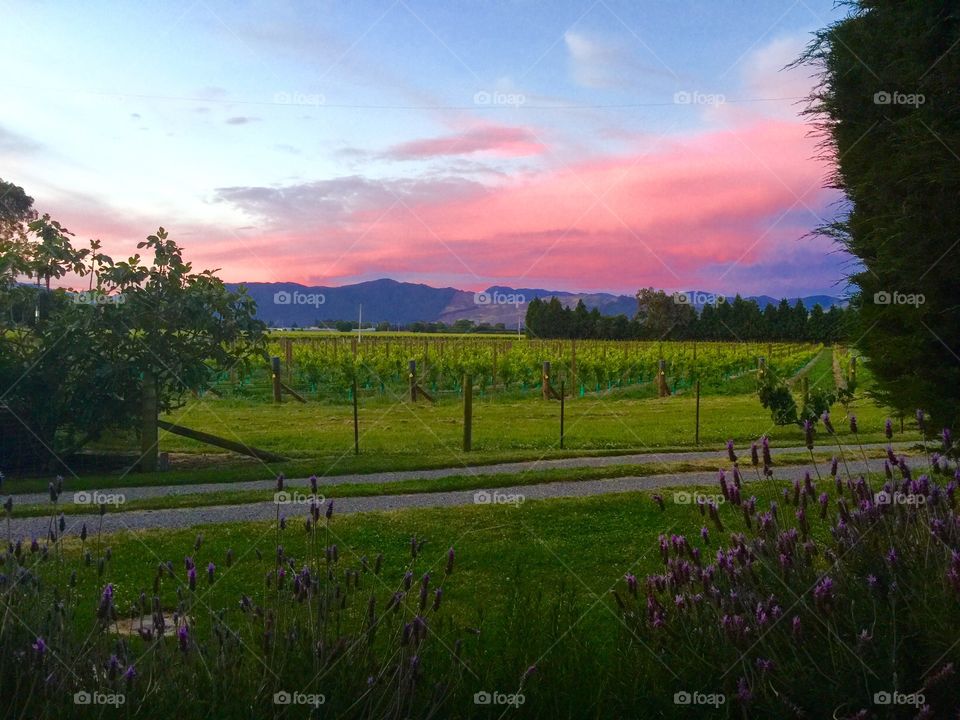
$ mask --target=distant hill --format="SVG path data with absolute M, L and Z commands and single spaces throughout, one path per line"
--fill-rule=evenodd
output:
M 250 295 L 257 303 L 259 317 L 272 326 L 313 326 L 320 320 L 357 320 L 361 304 L 364 323 L 384 322 L 406 324 L 418 321 L 453 323 L 461 319 L 469 319 L 475 322 L 502 323 L 509 328 L 516 328 L 525 315 L 527 303 L 535 297 L 544 298 L 556 297 L 566 306 L 574 307 L 581 298 L 588 309 L 598 308 L 601 314 L 610 316 L 624 314 L 631 318 L 637 308 L 634 296 L 605 293 L 576 293 L 535 288 L 512 288 L 504 286 L 493 286 L 481 293 L 385 279 L 371 281 L 337 287 L 307 286 L 295 283 L 245 283 Z M 826 296 L 813 296 L 801 298 L 808 309 L 818 302 L 826 309 L 835 304 L 846 305 L 843 299 Z M 766 295 L 754 297 L 761 308 L 780 300 Z M 710 293 L 692 290 L 689 294 L 694 301 L 712 297 Z M 234 289 L 239 285 L 234 283 L 227 286 Z M 798 298 L 789 298 L 791 306 Z

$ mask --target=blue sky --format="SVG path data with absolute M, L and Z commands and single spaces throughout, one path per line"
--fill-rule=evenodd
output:
M 795 99 L 810 89 L 809 71 L 780 72 L 818 28 L 839 17 L 831 2 L 467 2 L 301 3 L 14 3 L 0 34 L 6 53 L 0 133 L 1 176 L 25 186 L 42 209 L 61 219 L 82 238 L 99 236 L 117 256 L 132 253 L 136 240 L 164 224 L 200 265 L 223 268 L 224 278 L 339 284 L 380 276 L 473 288 L 496 284 L 630 291 L 648 283 L 678 290 L 696 285 L 727 292 L 834 292 L 843 268 L 822 242 L 797 240 L 831 212 L 833 197 L 815 185 L 827 168 L 815 165 Z M 678 219 L 675 203 L 690 204 L 690 213 Z M 740 198 L 728 195 L 730 186 L 744 187 Z

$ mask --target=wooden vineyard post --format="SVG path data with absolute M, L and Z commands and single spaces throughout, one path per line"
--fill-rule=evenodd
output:
M 271 358 L 272 379 L 273 391 L 273 398 L 275 403 L 281 403 L 281 394 L 282 390 L 281 385 L 281 373 L 280 358 L 275 356 Z
M 353 416 L 354 432 L 354 445 L 355 455 L 359 455 L 359 442 L 358 419 L 358 390 L 356 376 L 354 375 L 352 383 Z
M 550 361 L 543 361 L 542 366 L 542 397 L 545 401 L 550 399 L 550 375 L 551 365 Z
M 576 397 L 578 385 L 577 378 L 576 340 L 571 338 L 571 369 L 572 391 L 571 398 Z
M 658 365 L 658 393 L 659 397 L 667 397 L 670 393 L 667 383 L 665 371 L 666 365 L 666 360 L 660 359 Z
M 700 406 L 701 384 L 700 380 L 696 379 L 696 395 L 695 418 L 695 444 L 699 446 L 700 422 Z
M 410 401 L 415 403 L 417 400 L 416 366 L 416 360 L 409 360 L 409 381 Z
M 292 376 L 293 354 L 293 342 L 291 338 L 285 338 L 285 365 L 288 382 Z
M 758 367 L 757 369 L 758 379 L 761 380 L 765 377 L 766 371 L 766 358 L 763 356 L 758 356 Z
M 469 374 L 465 374 L 463 380 L 463 407 L 464 415 L 463 438 L 463 451 L 468 452 L 471 450 L 472 440 L 472 378 Z
M 565 391 L 565 382 L 561 380 L 560 393 L 560 449 L 564 449 L 564 423 Z

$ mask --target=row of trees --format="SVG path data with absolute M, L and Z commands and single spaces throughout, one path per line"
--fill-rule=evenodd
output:
M 809 312 L 799 299 L 792 307 L 786 298 L 761 310 L 756 300 L 745 300 L 738 295 L 731 301 L 706 304 L 699 313 L 691 304 L 659 290 L 648 288 L 637 293 L 638 311 L 631 320 L 624 315 L 602 316 L 597 308 L 588 311 L 581 300 L 574 308 L 567 308 L 555 297 L 548 300 L 534 299 L 529 304 L 526 319 L 527 332 L 531 337 L 553 338 L 652 339 L 747 340 L 793 340 L 829 343 L 844 339 L 848 336 L 853 312 L 834 305 L 827 311 L 817 304 Z
M 142 436 L 143 468 L 156 466 L 157 414 L 178 407 L 186 393 L 202 391 L 211 383 L 217 370 L 242 364 L 264 350 L 263 324 L 255 319 L 255 302 L 243 292 L 231 293 L 211 271 L 195 272 L 163 228 L 136 246 L 153 259 L 145 263 L 138 254 L 119 262 L 101 252 L 98 240 L 83 248 L 75 247 L 71 232 L 50 217 L 35 212 L 32 199 L 19 186 L 0 181 L 0 408 L 15 419 L 15 436 L 28 439 L 28 447 L 48 459 L 63 458 L 109 430 L 137 429 Z M 24 445 L 4 432 L 2 470 L 9 470 Z M 51 279 L 79 280 L 83 293 L 50 288 Z

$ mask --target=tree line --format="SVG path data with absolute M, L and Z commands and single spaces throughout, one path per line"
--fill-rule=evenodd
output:
M 588 310 L 581 300 L 572 308 L 564 306 L 555 296 L 548 300 L 536 298 L 529 303 L 525 321 L 527 335 L 536 338 L 722 340 L 779 340 L 830 343 L 848 338 L 854 311 L 835 305 L 826 311 L 818 304 L 808 311 L 799 299 L 792 305 L 785 298 L 762 309 L 755 300 L 746 300 L 738 295 L 731 300 L 706 303 L 699 312 L 688 301 L 690 297 L 647 288 L 637 293 L 638 309 L 631 319 L 625 315 L 603 316 L 597 308 Z

